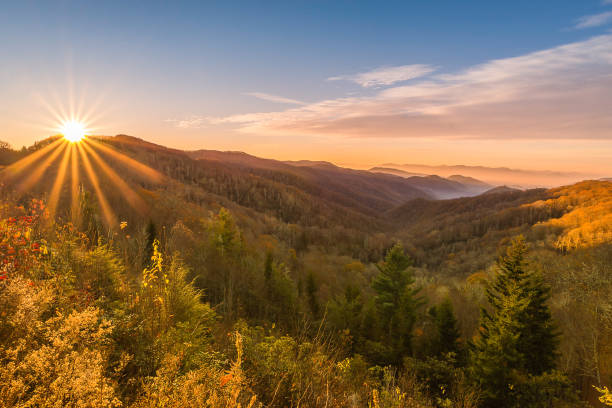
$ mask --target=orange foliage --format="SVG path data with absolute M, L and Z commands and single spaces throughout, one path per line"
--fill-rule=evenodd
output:
M 612 183 L 600 181 L 585 181 L 574 185 L 562 187 L 551 190 L 553 198 L 529 204 L 526 206 L 540 207 L 545 206 L 555 209 L 562 209 L 564 213 L 561 217 L 548 220 L 540 225 L 561 229 L 562 232 L 554 243 L 555 247 L 562 250 L 568 250 L 596 245 L 612 241 Z

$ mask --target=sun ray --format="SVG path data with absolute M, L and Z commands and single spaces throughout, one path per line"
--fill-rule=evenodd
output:
M 41 94 L 37 94 L 37 99 L 38 97 L 39 102 L 48 112 L 54 120 L 54 121 L 58 123 L 62 123 L 65 119 L 66 117 L 62 115 L 62 112 L 61 112 L 45 100 Z
M 160 183 L 165 179 L 164 175 L 146 165 L 135 160 L 111 148 L 100 142 L 90 138 L 89 141 L 94 148 L 100 150 L 109 155 L 113 158 L 119 160 L 150 180 L 151 182 Z
M 99 155 L 93 150 L 88 141 L 83 141 L 81 145 L 91 156 L 100 168 L 105 172 L 108 177 L 120 190 L 124 195 L 129 204 L 135 209 L 142 213 L 147 212 L 147 206 L 143 199 L 124 181 L 119 176 L 111 167 L 107 165 Z
M 50 143 L 50 144 L 14 163 L 1 172 L 4 173 L 4 177 L 8 179 L 16 176 L 22 172 L 47 154 L 65 141 L 61 138 L 58 139 Z
M 36 167 L 25 180 L 20 183 L 17 189 L 18 191 L 23 192 L 28 190 L 37 182 L 38 182 L 51 165 L 59 156 L 66 147 L 67 143 L 63 143 L 57 147 L 43 162 L 39 163 Z
M 80 215 L 79 206 L 79 180 L 78 161 L 78 157 L 75 144 L 70 144 L 71 158 L 71 216 L 73 224 L 77 224 Z
M 68 146 L 65 150 L 59 166 L 58 172 L 53 186 L 49 198 L 49 202 L 48 206 L 51 219 L 53 219 L 56 212 L 59 200 L 61 189 L 64 183 L 65 178 L 67 171 L 68 165 L 70 161 L 73 150 L 71 146 Z
M 76 146 L 79 152 L 80 157 L 83 162 L 85 169 L 85 171 L 95 191 L 98 200 L 101 206 L 104 217 L 106 221 L 109 226 L 113 226 L 117 224 L 115 216 L 100 186 L 99 179 L 95 173 L 87 155 L 80 143 L 77 143 Z

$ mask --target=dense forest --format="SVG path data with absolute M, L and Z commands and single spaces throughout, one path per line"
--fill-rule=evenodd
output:
M 474 196 L 440 200 L 435 195 L 449 193 L 447 181 L 412 180 L 400 176 L 339 168 L 328 163 L 272 161 L 233 152 L 182 152 L 124 136 L 92 140 L 88 161 L 54 161 L 51 139 L 18 152 L 3 144 L 0 150 L 0 407 L 581 407 L 612 405 L 612 250 L 612 182 L 588 181 L 554 189 L 500 190 Z M 99 177 L 87 177 L 92 167 Z M 65 172 L 65 184 L 55 182 Z

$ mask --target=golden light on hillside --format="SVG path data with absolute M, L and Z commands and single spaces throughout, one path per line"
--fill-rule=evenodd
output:
M 81 141 L 85 137 L 86 129 L 84 124 L 77 121 L 66 121 L 61 125 L 60 132 L 64 138 L 68 141 L 72 143 L 76 143 Z

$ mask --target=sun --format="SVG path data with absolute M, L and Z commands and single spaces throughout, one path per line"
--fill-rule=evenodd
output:
M 66 140 L 72 143 L 76 143 L 81 141 L 85 136 L 85 126 L 81 123 L 74 121 L 68 121 L 63 123 L 61 127 L 60 132 Z

